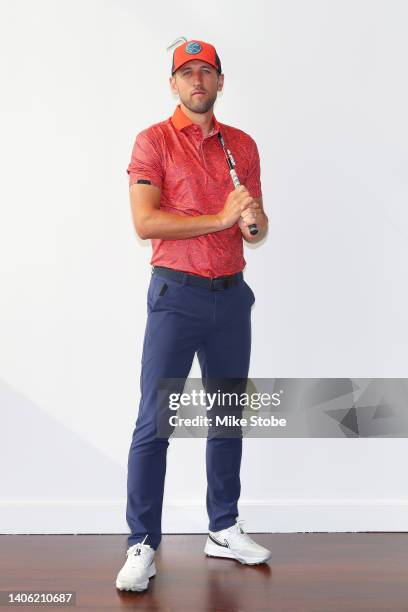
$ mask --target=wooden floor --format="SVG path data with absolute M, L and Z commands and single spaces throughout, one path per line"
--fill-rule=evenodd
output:
M 143 593 L 119 592 L 115 586 L 116 574 L 125 561 L 126 537 L 116 535 L 0 536 L 0 591 L 32 590 L 51 591 L 76 591 L 76 607 L 36 606 L 0 606 L 0 610 L 99 610 L 103 612 L 129 609 L 141 611 L 186 612 L 256 612 L 260 611 L 293 612 L 381 611 L 394 612 L 408 612 L 408 533 L 352 533 L 346 534 L 250 534 L 258 541 L 272 550 L 273 557 L 266 565 L 246 566 L 233 560 L 209 558 L 203 554 L 205 535 L 165 535 L 156 554 L 157 575 L 150 580 L 149 590 Z

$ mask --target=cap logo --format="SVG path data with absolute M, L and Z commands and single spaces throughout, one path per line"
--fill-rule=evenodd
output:
M 197 42 L 191 42 L 187 44 L 185 48 L 185 52 L 188 54 L 192 54 L 192 55 L 200 53 L 202 50 L 202 46 Z

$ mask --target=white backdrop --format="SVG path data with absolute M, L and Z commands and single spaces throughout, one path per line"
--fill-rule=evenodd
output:
M 146 127 L 171 116 L 177 103 L 168 86 L 172 54 L 164 48 L 180 35 L 212 42 L 220 55 L 226 83 L 214 109 L 218 120 L 246 131 L 256 140 L 260 153 L 264 202 L 271 224 L 266 243 L 246 248 L 246 277 L 257 297 L 253 312 L 251 377 L 406 377 L 408 291 L 405 279 L 408 249 L 407 178 L 408 151 L 406 61 L 408 4 L 402 0 L 208 0 L 204 3 L 121 0 L 2 0 L 0 4 L 1 121 L 0 246 L 1 286 L 0 354 L 1 446 L 0 532 L 5 533 L 127 533 L 125 518 L 127 453 L 138 408 L 140 361 L 146 313 L 146 294 L 150 271 L 150 243 L 139 241 L 132 226 L 126 170 L 135 136 Z M 249 531 L 407 530 L 407 445 L 405 439 L 265 439 L 244 441 L 240 513 Z M 164 532 L 206 531 L 204 440 L 177 440 L 170 443 L 163 521 Z M 200 373 L 195 361 L 191 375 Z

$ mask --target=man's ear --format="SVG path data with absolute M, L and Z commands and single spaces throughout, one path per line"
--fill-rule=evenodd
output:
M 175 77 L 171 76 L 169 78 L 169 82 L 171 91 L 174 95 L 178 95 L 178 89 L 177 91 L 176 81 Z
M 224 83 L 224 74 L 222 74 L 220 75 L 219 76 L 217 90 L 220 91 L 222 90 Z

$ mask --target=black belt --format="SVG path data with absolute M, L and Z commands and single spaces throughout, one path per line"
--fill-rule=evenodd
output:
M 226 289 L 232 286 L 240 283 L 243 279 L 243 273 L 239 272 L 231 275 L 213 278 L 196 275 L 173 269 L 161 266 L 154 266 L 152 272 L 153 273 L 157 272 L 160 276 L 174 280 L 177 282 L 190 285 L 205 287 L 214 291 Z

